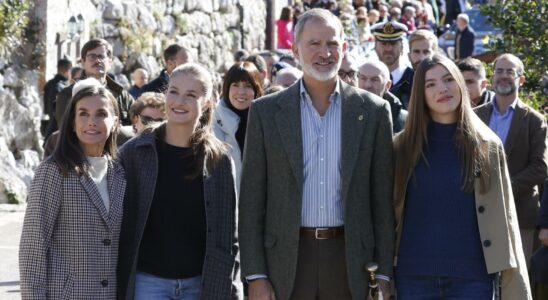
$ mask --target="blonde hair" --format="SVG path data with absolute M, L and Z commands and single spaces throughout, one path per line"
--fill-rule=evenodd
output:
M 195 178 L 201 175 L 204 170 L 204 162 L 206 167 L 206 172 L 211 173 L 217 163 L 222 159 L 226 152 L 226 148 L 223 143 L 214 136 L 211 125 L 213 108 L 210 104 L 202 113 L 199 119 L 198 125 L 190 138 L 190 144 L 196 158 L 192 165 L 193 171 L 189 178 Z M 202 85 L 202 89 L 205 99 L 210 101 L 213 89 L 213 79 L 210 72 L 205 67 L 195 63 L 186 63 L 175 68 L 170 77 L 170 81 L 180 75 L 190 75 Z M 165 132 L 161 133 L 165 136 Z

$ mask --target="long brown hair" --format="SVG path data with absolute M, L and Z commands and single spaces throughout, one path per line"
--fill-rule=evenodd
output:
M 438 65 L 443 66 L 455 80 L 459 87 L 462 96 L 456 111 L 457 119 L 457 127 L 454 138 L 455 143 L 458 149 L 462 170 L 462 191 L 472 192 L 474 188 L 474 179 L 479 176 L 480 182 L 480 192 L 483 193 L 488 190 L 489 176 L 487 172 L 489 163 L 489 144 L 483 142 L 479 133 L 476 129 L 477 118 L 471 108 L 470 101 L 463 77 L 455 64 L 447 58 L 436 54 L 431 59 L 427 59 L 420 63 L 414 75 L 408 117 L 405 124 L 403 132 L 396 136 L 394 141 L 395 169 L 394 196 L 395 202 L 404 198 L 408 182 L 414 175 L 414 169 L 422 158 L 428 163 L 424 155 L 424 149 L 427 144 L 427 128 L 431 119 L 430 112 L 425 99 L 425 76 L 427 71 Z
M 190 145 L 196 158 L 193 163 L 192 167 L 193 171 L 190 175 L 189 180 L 201 176 L 204 171 L 204 163 L 206 168 L 205 171 L 210 174 L 218 162 L 222 159 L 226 152 L 226 148 L 223 143 L 214 136 L 211 125 L 212 119 L 213 106 L 209 105 L 202 113 L 199 119 L 198 124 L 190 138 Z M 170 80 L 182 74 L 189 75 L 201 83 L 205 99 L 211 100 L 213 88 L 213 80 L 210 72 L 202 66 L 195 63 L 187 63 L 177 67 L 171 74 Z M 160 135 L 165 138 L 165 126 L 162 125 Z
M 90 168 L 83 150 L 79 143 L 78 138 L 74 130 L 76 111 L 76 106 L 79 101 L 87 97 L 94 96 L 99 96 L 102 98 L 107 99 L 110 106 L 111 113 L 119 118 L 119 113 L 117 101 L 111 93 L 97 82 L 97 85 L 93 85 L 85 86 L 73 96 L 63 116 L 60 127 L 59 138 L 52 156 L 64 176 L 67 176 L 72 169 L 80 176 L 87 173 Z M 117 151 L 117 130 L 118 123 L 114 127 L 106 141 L 102 154 L 115 158 Z

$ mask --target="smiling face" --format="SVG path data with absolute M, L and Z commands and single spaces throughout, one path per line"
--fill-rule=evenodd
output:
M 494 90 L 496 95 L 505 96 L 509 96 L 513 94 L 517 94 L 519 88 L 525 81 L 525 77 L 521 74 L 522 72 L 517 62 L 505 57 L 497 60 L 492 77 L 492 82 Z
M 346 44 L 341 38 L 339 29 L 335 26 L 318 19 L 310 19 L 304 26 L 299 41 L 293 45 L 293 51 L 296 58 L 298 58 L 304 72 L 304 77 L 323 82 L 335 79 L 341 64 L 343 53 L 346 49 Z
M 204 88 L 201 82 L 189 74 L 181 73 L 170 78 L 169 85 L 166 95 L 166 114 L 168 123 L 173 125 L 194 126 L 197 124 L 202 112 L 209 103 L 205 98 L 204 92 Z
M 230 102 L 235 108 L 239 110 L 243 110 L 247 109 L 255 98 L 255 92 L 251 83 L 247 81 L 237 81 L 239 82 L 234 82 L 230 84 L 229 91 L 229 98 Z
M 459 86 L 455 79 L 445 67 L 439 64 L 437 64 L 426 72 L 425 79 L 424 93 L 426 104 L 430 112 L 430 116 L 435 122 L 448 124 L 456 122 L 457 118 L 457 112 L 462 96 Z
M 101 156 L 108 138 L 113 131 L 119 119 L 115 116 L 113 108 L 108 99 L 98 95 L 84 97 L 76 103 L 74 125 L 74 129 L 80 145 L 83 151 L 86 156 Z
M 82 61 L 84 69 L 86 75 L 97 79 L 101 79 L 105 77 L 111 66 L 111 59 L 108 54 L 107 48 L 103 45 L 99 45 L 101 46 L 95 48 L 88 51 Z

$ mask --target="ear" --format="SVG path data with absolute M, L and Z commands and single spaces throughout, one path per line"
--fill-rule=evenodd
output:
M 481 84 L 480 82 L 480 86 L 482 90 L 486 88 L 488 84 L 487 79 L 482 79 Z
M 211 107 L 213 102 L 212 99 L 205 99 L 202 107 L 202 114 L 206 110 Z
M 520 88 L 525 82 L 526 78 L 524 75 L 520 75 L 519 78 L 519 84 Z
M 292 51 L 294 56 L 299 62 L 300 63 L 299 49 L 298 48 L 297 43 L 293 43 L 292 46 Z
M 344 55 L 347 51 L 348 46 L 347 42 L 343 40 L 342 47 L 342 52 Z
M 392 80 L 389 79 L 386 83 L 385 85 L 386 87 L 386 91 L 390 91 L 389 90 L 392 86 Z

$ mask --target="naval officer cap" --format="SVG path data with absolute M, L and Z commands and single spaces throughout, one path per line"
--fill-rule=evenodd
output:
M 406 37 L 407 31 L 407 26 L 401 23 L 394 21 L 387 22 L 379 23 L 371 27 L 371 33 L 375 36 L 376 40 L 386 42 L 394 41 L 398 41 L 402 40 L 405 35 Z

